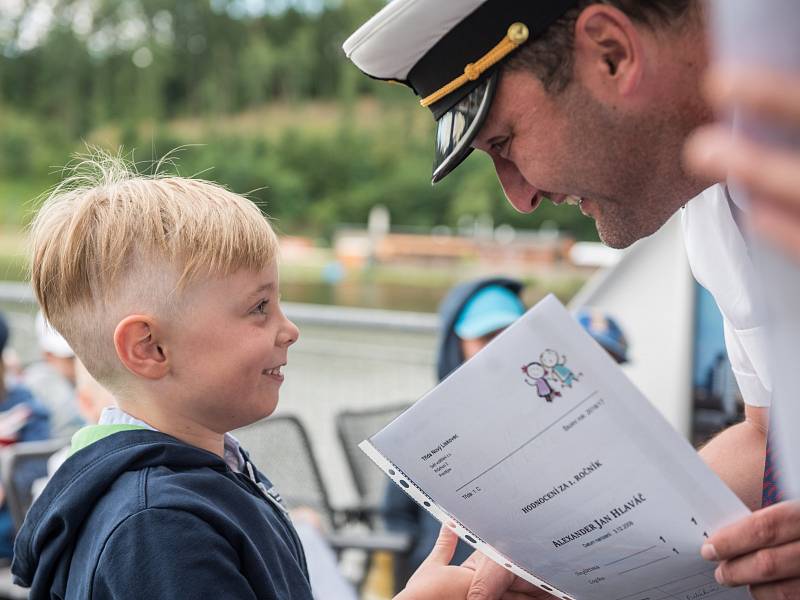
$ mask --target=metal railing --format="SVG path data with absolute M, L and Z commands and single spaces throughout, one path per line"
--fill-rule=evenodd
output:
M 335 427 L 336 416 L 343 411 L 371 410 L 411 402 L 429 390 L 435 384 L 435 355 L 437 316 L 432 314 L 283 302 L 282 306 L 289 317 L 300 326 L 300 340 L 290 349 L 285 381 L 277 413 L 297 416 L 305 426 L 313 441 L 323 478 L 336 505 L 347 505 L 355 502 L 356 494 Z M 0 308 L 9 320 L 13 333 L 11 341 L 24 365 L 37 358 L 33 322 L 36 306 L 31 287 L 26 283 L 0 282 Z

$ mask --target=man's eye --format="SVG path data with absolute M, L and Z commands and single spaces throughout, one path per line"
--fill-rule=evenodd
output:
M 509 138 L 503 138 L 503 139 L 493 142 L 490 147 L 493 152 L 500 154 L 503 150 L 507 144 Z

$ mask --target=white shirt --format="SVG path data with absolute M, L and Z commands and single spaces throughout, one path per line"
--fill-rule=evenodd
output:
M 726 346 L 731 365 L 745 403 L 752 406 L 767 407 L 771 405 L 772 385 L 768 360 L 767 313 L 762 281 L 753 265 L 748 247 L 734 216 L 734 209 L 723 185 L 714 185 L 688 203 L 682 213 L 682 221 L 685 243 L 691 269 L 696 280 L 713 295 L 722 313 Z

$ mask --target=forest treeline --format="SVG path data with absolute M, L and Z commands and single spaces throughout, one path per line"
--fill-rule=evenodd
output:
M 572 208 L 543 207 L 533 215 L 516 215 L 503 198 L 488 160 L 476 156 L 439 186 L 430 186 L 433 122 L 405 88 L 369 80 L 342 56 L 341 43 L 362 22 L 381 7 L 384 0 L 28 0 L 0 13 L 0 190 L 42 190 L 58 178 L 58 168 L 88 142 L 129 151 L 143 164 L 179 146 L 177 165 L 182 174 L 199 174 L 251 195 L 286 232 L 328 235 L 340 223 L 364 223 L 373 204 L 389 206 L 394 225 L 427 227 L 462 224 L 465 217 L 490 214 L 496 224 L 506 223 L 523 228 L 537 228 L 546 220 L 582 239 L 594 239 L 594 225 Z M 30 200 L 7 192 L 0 205 Z M 2 215 L 23 213 L 6 209 Z

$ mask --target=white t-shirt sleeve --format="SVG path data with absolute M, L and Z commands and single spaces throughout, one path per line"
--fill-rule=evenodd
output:
M 726 193 L 722 185 L 715 185 L 688 203 L 682 213 L 682 222 L 687 253 L 694 278 L 712 294 L 723 316 L 726 347 L 731 365 L 745 403 L 751 406 L 764 407 L 770 406 L 772 388 L 768 362 L 765 303 L 762 292 L 763 283 L 751 260 L 747 243 L 735 219 Z
M 765 335 L 762 327 L 749 330 L 735 330 L 725 318 L 724 321 L 724 329 L 726 348 L 734 375 L 743 398 L 746 404 L 757 407 L 769 407 L 771 403 L 771 390 L 767 387 L 769 383 L 767 365 L 758 365 L 759 359 L 766 358 L 766 348 L 758 348 Z

